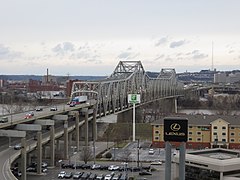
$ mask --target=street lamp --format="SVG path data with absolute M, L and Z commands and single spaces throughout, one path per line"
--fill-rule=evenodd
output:
M 59 168 L 61 172 L 62 166 L 62 160 L 59 160 L 58 162 L 59 164 Z

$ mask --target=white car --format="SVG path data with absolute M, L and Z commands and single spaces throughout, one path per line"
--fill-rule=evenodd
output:
M 149 153 L 148 151 L 149 155 L 153 155 L 154 153 L 154 149 L 149 149 Z
M 162 165 L 162 161 L 154 161 L 150 163 L 152 164 L 150 165 Z
M 114 171 L 119 169 L 119 166 L 115 165 L 111 165 L 107 168 L 109 169 L 107 170 Z
M 65 171 L 62 171 L 58 174 L 58 178 L 62 178 L 63 179 L 65 177 L 66 173 Z
M 52 107 L 51 106 L 50 111 L 57 111 L 57 107 Z

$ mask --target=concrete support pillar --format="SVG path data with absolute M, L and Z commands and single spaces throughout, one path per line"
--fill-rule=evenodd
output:
M 80 137 L 79 122 L 79 112 L 76 112 L 75 115 L 75 125 L 76 137 L 75 141 L 76 139 L 76 144 L 77 152 L 79 152 L 80 148 L 80 144 L 79 146 L 80 141 Z
M 37 133 L 37 174 L 41 174 L 42 172 L 42 142 L 41 144 L 42 140 L 42 133 L 43 132 L 39 131 Z
M 92 133 L 93 139 L 94 141 L 97 140 L 97 130 L 96 117 L 96 106 L 94 106 L 93 113 L 93 126 L 92 131 L 93 135 Z
M 173 163 L 173 179 L 178 179 L 179 177 L 179 164 L 175 163 Z
M 45 157 L 45 160 L 47 155 L 46 152 L 46 146 L 42 146 L 42 158 L 44 159 Z
M 50 166 L 53 167 L 55 166 L 55 130 L 54 126 L 51 126 L 50 131 Z M 59 142 L 58 140 L 57 142 Z
M 57 151 L 61 151 L 60 144 L 60 140 L 58 139 L 56 139 L 56 149 Z
M 220 180 L 224 180 L 223 173 L 224 172 L 220 172 Z
M 85 132 L 84 130 L 85 134 L 85 146 L 87 147 L 89 143 L 88 140 L 88 108 L 86 108 L 85 117 L 85 126 L 84 124 L 85 128 Z
M 174 98 L 175 111 L 173 112 L 178 113 L 177 104 L 177 98 Z
M 66 119 L 64 122 L 64 159 L 68 159 L 68 122 Z
M 27 179 L 26 176 L 26 154 L 27 156 L 26 151 L 26 138 L 22 138 L 21 141 L 21 147 L 22 145 L 21 154 L 21 170 L 22 174 L 21 176 L 21 180 L 25 180 Z
M 171 180 L 171 163 L 172 159 L 171 161 L 172 156 L 171 149 L 171 145 L 169 141 L 166 141 L 165 144 L 165 154 L 166 152 L 165 157 L 165 180 Z
M 69 141 L 69 145 L 72 145 L 73 133 L 74 132 L 70 132 L 68 136 Z

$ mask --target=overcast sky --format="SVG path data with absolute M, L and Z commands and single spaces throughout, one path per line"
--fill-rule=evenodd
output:
M 212 68 L 212 56 L 213 58 L 213 66 L 218 70 L 229 70 L 240 69 L 240 0 L 234 0 L 83 0 L 1 0 L 0 13 L 0 74 L 30 74 L 41 75 L 46 74 L 47 67 L 51 75 L 109 75 L 113 72 L 119 61 L 134 60 L 141 61 L 145 70 L 159 72 L 163 68 L 174 68 L 178 72 L 188 71 L 193 72 Z

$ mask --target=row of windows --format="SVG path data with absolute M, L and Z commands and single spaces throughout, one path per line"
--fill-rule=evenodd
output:
M 196 132 L 196 135 L 202 135 L 202 132 L 198 132 L 200 131 Z M 226 136 L 226 132 L 222 132 L 222 136 Z M 229 134 L 232 136 L 235 136 L 235 133 L 233 132 Z M 162 135 L 158 132 L 160 131 L 155 131 L 155 135 L 156 134 Z M 191 131 L 189 131 L 188 134 L 191 135 L 194 133 Z M 218 135 L 217 132 L 213 132 L 213 135 Z M 239 135 L 240 137 L 240 132 Z
M 209 127 L 203 126 L 197 126 L 198 129 L 205 130 L 209 130 Z M 220 129 L 225 130 L 228 128 L 226 126 L 221 126 L 223 127 Z M 213 129 L 218 129 L 219 127 L 218 126 L 214 126 Z M 161 127 L 159 125 L 155 125 L 156 129 L 157 128 Z M 193 126 L 188 126 L 189 129 L 193 128 Z M 234 127 L 230 127 L 231 130 L 232 128 L 232 130 L 236 128 Z M 239 129 L 240 129 L 240 128 L 239 127 Z
M 232 136 L 235 136 L 235 133 L 234 132 L 229 134 Z M 214 132 L 213 135 L 218 135 L 217 132 Z M 221 134 L 224 136 L 227 134 L 224 132 Z M 240 137 L 240 132 L 239 135 Z
M 214 141 L 218 142 L 216 141 L 226 142 L 226 139 L 222 138 L 224 139 L 219 140 L 221 139 L 215 139 Z M 202 142 L 204 140 L 201 138 L 196 138 L 197 143 L 198 142 Z M 189 137 L 188 140 L 189 141 L 193 141 L 193 138 Z M 235 139 L 230 139 L 230 142 L 235 142 Z M 159 137 L 156 136 L 154 139 L 157 140 L 159 140 Z M 238 141 L 240 142 L 240 138 Z

